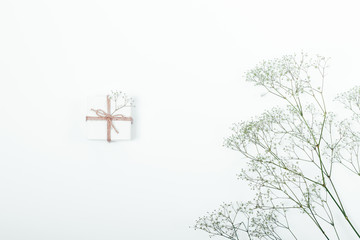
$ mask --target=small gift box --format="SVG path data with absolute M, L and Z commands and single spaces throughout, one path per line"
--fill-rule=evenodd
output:
M 88 139 L 99 140 L 106 140 L 109 142 L 113 140 L 127 140 L 131 139 L 131 127 L 133 120 L 131 116 L 131 109 L 133 105 L 133 100 L 121 92 L 113 92 L 112 94 L 106 96 L 102 95 L 89 97 L 87 103 L 87 114 L 86 119 L 87 131 L 87 135 Z

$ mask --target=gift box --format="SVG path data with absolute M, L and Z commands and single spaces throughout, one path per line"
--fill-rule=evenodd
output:
M 107 140 L 108 142 L 116 140 L 131 140 L 131 127 L 133 120 L 131 116 L 132 100 L 122 95 L 119 98 L 119 95 L 114 94 L 112 95 L 100 95 L 88 97 L 87 102 L 87 110 L 86 121 L 87 135 L 88 139 L 95 140 Z

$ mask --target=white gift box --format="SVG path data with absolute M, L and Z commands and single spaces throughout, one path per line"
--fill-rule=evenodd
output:
M 97 140 L 107 140 L 108 124 L 106 119 L 101 119 L 93 120 L 89 118 L 86 121 L 87 135 L 88 139 Z M 132 122 L 130 121 L 113 119 L 112 122 L 113 126 L 110 126 L 111 141 L 120 140 L 131 140 L 131 128 Z M 99 114 L 104 117 L 104 113 L 108 113 L 107 100 L 107 95 L 98 95 L 89 97 L 88 96 L 87 103 L 87 117 L 99 117 L 94 110 L 102 110 Z M 114 101 L 110 100 L 110 113 L 115 116 L 119 116 L 119 114 L 127 118 L 131 118 L 131 107 L 124 107 L 112 114 L 115 110 L 115 105 Z M 113 127 L 114 126 L 118 132 L 118 134 Z

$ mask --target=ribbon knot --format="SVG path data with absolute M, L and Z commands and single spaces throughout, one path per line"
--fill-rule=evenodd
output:
M 94 111 L 97 116 L 98 117 L 90 116 L 86 116 L 86 120 L 106 120 L 107 122 L 107 141 L 110 142 L 111 140 L 111 128 L 113 128 L 117 134 L 119 133 L 114 124 L 113 123 L 114 120 L 127 121 L 131 121 L 132 124 L 133 120 L 131 117 L 125 117 L 124 115 L 120 114 L 114 114 L 116 115 L 111 114 L 111 105 L 110 98 L 111 97 L 107 96 L 107 112 L 101 109 L 92 109 L 90 110 Z

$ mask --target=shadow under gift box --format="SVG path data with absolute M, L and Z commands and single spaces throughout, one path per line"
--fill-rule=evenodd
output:
M 107 120 L 87 120 L 86 123 L 87 138 L 91 140 L 107 140 Z M 131 121 L 117 120 L 112 120 L 112 123 L 117 130 L 118 134 L 111 126 L 111 141 L 122 140 L 131 140 L 131 125 L 132 125 Z M 100 109 L 107 113 L 107 95 L 97 95 L 88 97 L 87 102 L 87 112 L 86 116 L 98 117 L 98 115 L 93 111 L 91 109 L 97 110 Z M 131 117 L 131 107 L 125 107 L 116 111 L 115 115 L 120 114 L 126 117 Z M 110 112 L 113 113 L 115 109 L 115 103 L 110 100 Z

